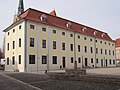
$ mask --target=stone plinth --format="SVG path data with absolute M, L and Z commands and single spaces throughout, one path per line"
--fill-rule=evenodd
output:
M 86 69 L 66 69 L 65 72 L 66 75 L 82 75 L 86 74 Z

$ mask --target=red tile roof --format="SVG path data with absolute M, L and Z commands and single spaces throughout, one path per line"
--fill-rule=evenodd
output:
M 118 61 L 120 61 L 120 59 L 115 59 Z
M 77 23 L 66 19 L 64 19 L 60 17 L 54 16 L 53 13 L 55 14 L 55 12 L 54 11 L 49 14 L 44 12 L 43 12 L 33 9 L 30 8 L 27 10 L 19 16 L 22 20 L 23 17 L 24 19 L 33 20 L 33 21 L 42 23 L 55 26 L 57 27 L 64 28 L 64 29 L 76 32 L 90 36 L 97 38 L 103 39 L 106 40 L 113 41 L 114 42 L 109 36 L 107 33 L 103 32 L 87 26 L 80 24 Z M 41 14 L 42 16 L 44 13 L 47 17 L 47 21 L 45 22 L 41 21 L 40 16 L 41 18 Z M 72 25 L 69 29 L 69 27 L 66 27 L 66 25 L 69 21 L 70 23 L 71 21 Z M 85 26 L 87 28 L 88 29 L 84 31 L 82 30 Z M 94 32 L 97 31 L 96 35 L 94 35 Z M 103 38 L 102 35 L 102 34 L 104 34 Z
M 120 38 L 119 38 L 117 39 L 116 40 L 116 47 L 120 47 Z

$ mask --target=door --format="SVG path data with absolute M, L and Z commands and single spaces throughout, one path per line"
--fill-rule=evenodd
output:
M 62 61 L 63 65 L 62 65 L 64 69 L 66 67 L 65 58 L 64 56 Z
M 88 66 L 87 63 L 87 58 L 85 58 L 85 67 Z
M 103 59 L 101 59 L 101 67 L 103 67 Z

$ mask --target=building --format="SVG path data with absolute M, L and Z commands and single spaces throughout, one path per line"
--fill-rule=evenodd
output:
M 116 39 L 116 57 L 117 65 L 120 66 L 120 38 Z
M 25 11 L 23 9 L 23 4 L 22 0 L 20 0 L 20 2 L 19 7 L 22 6 L 20 10 L 20 7 L 18 11 L 19 12 L 21 13 L 16 16 L 15 15 L 14 21 L 11 25 L 4 30 L 5 34 L 5 57 L 6 61 L 5 70 L 8 71 L 12 71 L 17 69 L 21 72 L 27 72 L 39 70 L 59 69 L 61 65 L 63 69 L 64 68 L 73 68 L 74 66 L 74 62 L 77 61 L 77 67 L 81 68 L 84 67 L 111 67 L 116 66 L 115 49 L 115 43 L 110 37 L 107 33 L 98 30 L 78 23 L 65 19 L 58 17 L 54 9 L 51 13 L 47 13 L 33 9 L 30 8 Z

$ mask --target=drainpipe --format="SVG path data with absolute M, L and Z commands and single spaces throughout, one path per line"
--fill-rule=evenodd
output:
M 27 72 L 27 20 L 25 18 L 25 29 L 24 36 L 25 34 L 24 41 L 24 50 L 25 48 L 24 55 L 25 53 L 24 60 L 25 58 L 24 63 L 25 67 L 24 65 L 25 69 L 24 71 Z M 29 64 L 29 63 L 28 62 L 28 64 Z
M 76 41 L 75 37 L 76 31 L 74 34 L 74 56 L 75 60 L 74 65 L 74 69 L 77 68 L 77 64 L 76 57 Z
M 105 56 L 104 59 L 104 68 L 105 66 L 105 62 L 106 64 L 105 60 Z
M 94 38 L 94 42 L 95 54 L 95 66 L 94 67 L 98 66 L 96 64 L 96 38 Z
M 47 60 L 47 71 L 49 71 L 49 62 L 50 50 L 50 30 L 49 29 L 50 29 L 48 25 L 48 49 Z
M 83 67 L 83 54 L 82 56 L 82 69 Z

